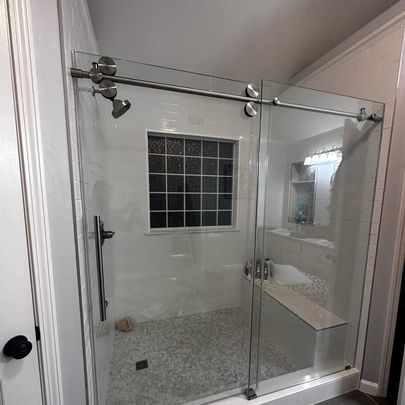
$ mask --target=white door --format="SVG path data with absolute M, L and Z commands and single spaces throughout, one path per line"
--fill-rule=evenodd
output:
M 42 405 L 37 346 L 35 332 L 35 326 L 26 233 L 19 160 L 19 153 L 13 91 L 9 36 L 5 0 L 0 0 L 0 139 L 0 293 L 0 405 Z M 22 338 L 15 339 L 13 344 L 8 345 L 8 357 L 4 353 L 4 346 L 12 337 L 23 336 L 32 344 L 32 349 L 29 353 L 30 344 Z M 20 359 L 14 359 L 22 356 L 26 356 Z

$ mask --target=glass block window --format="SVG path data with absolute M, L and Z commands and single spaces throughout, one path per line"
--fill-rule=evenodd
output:
M 167 135 L 152 133 L 148 133 L 149 202 L 150 229 L 163 228 L 228 227 L 234 226 L 235 210 L 234 202 L 235 184 L 235 157 L 236 142 L 224 139 L 203 138 L 171 134 Z

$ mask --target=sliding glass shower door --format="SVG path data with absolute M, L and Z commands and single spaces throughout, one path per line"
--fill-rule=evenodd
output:
M 91 293 L 91 328 L 94 344 L 96 382 L 99 404 L 181 404 L 195 401 L 199 403 L 244 391 L 247 386 L 249 368 L 251 291 L 241 292 L 246 263 L 254 263 L 257 152 L 260 123 L 259 114 L 252 118 L 245 115 L 242 102 L 145 87 L 117 84 L 117 99 L 130 101 L 132 107 L 116 120 L 112 115 L 113 103 L 91 90 L 92 84 L 98 90 L 103 86 L 79 80 L 77 93 L 80 118 L 81 165 L 83 185 L 89 289 Z M 247 83 L 237 82 L 124 61 L 117 60 L 117 75 L 151 82 L 243 96 Z M 78 53 L 76 66 L 87 70 L 100 57 Z M 103 229 L 99 230 L 100 220 L 111 237 L 102 241 Z
M 262 100 L 278 100 L 274 103 L 262 105 L 256 258 L 262 269 L 261 274 L 256 281 L 255 294 L 261 308 L 259 321 L 252 333 L 256 340 L 253 346 L 258 352 L 252 354 L 257 372 L 250 384 L 258 394 L 263 394 L 356 366 L 360 368 L 361 355 L 356 356 L 366 269 L 372 270 L 374 256 L 368 255 L 382 128 L 383 104 L 263 80 L 262 87 Z
M 83 210 L 85 263 L 81 263 L 83 317 L 88 380 L 100 404 L 200 404 L 243 392 L 250 398 L 355 366 L 360 356 L 356 356 L 366 266 L 373 268 L 368 249 L 381 136 L 383 106 L 378 103 L 265 81 L 257 94 L 245 83 L 121 60 L 111 60 L 77 52 L 75 76 L 86 80 L 77 80 L 76 98 L 78 115 L 80 158 L 81 183 Z

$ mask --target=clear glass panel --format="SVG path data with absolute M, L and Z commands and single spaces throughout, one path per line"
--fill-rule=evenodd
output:
M 248 381 L 250 339 L 250 315 L 252 284 L 244 275 L 246 262 L 254 263 L 254 248 L 259 117 L 247 118 L 243 111 L 244 103 L 142 87 L 118 84 L 118 98 L 132 102 L 131 108 L 117 120 L 111 116 L 112 104 L 98 93 L 93 98 L 90 80 L 79 80 L 77 95 L 79 115 L 81 162 L 84 197 L 84 215 L 87 227 L 86 247 L 91 296 L 93 335 L 99 404 L 133 403 L 140 404 L 178 404 L 194 401 L 208 402 L 207 397 L 216 398 L 242 392 Z M 117 75 L 170 84 L 242 95 L 247 84 L 120 60 L 116 60 L 118 68 Z M 93 215 L 101 215 L 107 230 L 116 231 L 115 236 L 103 244 L 103 253 L 107 306 L 107 321 L 101 323 Z M 76 53 L 76 67 L 87 70 L 99 56 Z
M 117 120 L 111 116 L 112 104 L 98 93 L 93 97 L 90 80 L 78 80 L 77 100 L 84 214 L 87 282 L 91 302 L 84 302 L 85 315 L 88 306 L 94 357 L 94 372 L 99 403 L 180 404 L 192 401 L 200 403 L 241 392 L 248 386 L 260 394 L 307 381 L 354 365 L 382 124 L 329 114 L 312 112 L 262 104 L 261 117 L 247 118 L 243 111 L 244 103 L 143 87 L 118 84 L 118 98 L 132 102 L 131 108 Z M 154 82 L 239 95 L 244 95 L 245 83 L 116 59 L 118 75 Z M 383 115 L 383 106 L 378 103 L 265 81 L 262 86 L 262 99 L 278 97 L 280 101 L 354 113 L 365 107 L 368 114 Z M 108 304 L 106 321 L 100 321 L 100 285 L 95 238 L 94 215 L 100 215 L 107 229 L 117 233 L 102 245 L 105 293 Z M 76 53 L 76 67 L 87 70 L 98 55 Z
M 276 106 L 264 105 L 262 111 L 258 205 L 257 254 L 262 270 L 255 289 L 259 291 L 261 311 L 260 334 L 258 327 L 252 331 L 260 350 L 256 365 L 258 369 L 258 394 L 262 394 L 309 380 L 354 366 L 365 272 L 366 266 L 381 136 L 382 124 L 334 115 L 299 110 Z M 356 113 L 365 107 L 368 114 L 383 115 L 383 104 L 265 81 L 262 86 L 262 98 L 269 99 L 276 97 L 283 102 Z

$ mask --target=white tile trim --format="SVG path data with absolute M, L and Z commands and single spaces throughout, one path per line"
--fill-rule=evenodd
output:
M 379 392 L 379 389 L 378 384 L 361 378 L 359 390 L 363 392 L 370 395 L 377 396 Z
M 388 383 L 392 351 L 395 332 L 397 317 L 397 310 L 399 301 L 401 284 L 401 279 L 403 275 L 403 270 L 405 255 L 405 168 L 401 166 L 402 172 L 396 171 L 396 175 L 401 175 L 402 181 L 400 185 L 401 193 L 399 201 L 397 224 L 393 262 L 391 278 L 389 286 L 386 323 L 384 327 L 383 348 L 382 352 L 380 376 L 377 386 L 377 394 L 381 395 L 385 395 L 388 387 Z M 397 96 L 394 105 L 394 113 L 391 139 L 395 139 L 402 136 L 404 125 L 402 114 L 405 104 L 405 100 L 402 95 L 405 89 L 405 30 L 403 28 L 400 72 L 399 72 L 397 88 Z M 402 160 L 401 156 L 395 155 L 395 147 L 390 152 L 390 158 Z M 387 206 L 385 210 L 392 210 L 391 206 Z

